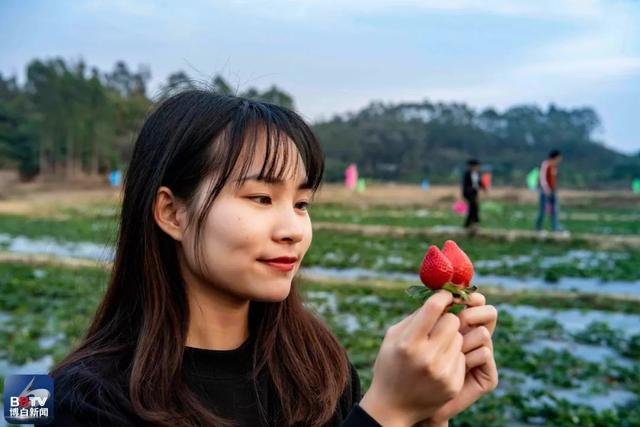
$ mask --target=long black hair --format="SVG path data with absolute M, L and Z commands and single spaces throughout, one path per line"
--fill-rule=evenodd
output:
M 324 166 L 324 154 L 313 132 L 299 115 L 280 106 L 234 96 L 218 95 L 208 91 L 190 90 L 173 96 L 161 103 L 147 118 L 138 136 L 124 182 L 124 193 L 114 265 L 106 293 L 83 340 L 50 374 L 55 377 L 83 366 L 90 366 L 97 360 L 109 361 L 108 366 L 126 373 L 123 390 L 110 380 L 110 371 L 97 375 L 101 381 L 86 379 L 77 387 L 113 397 L 113 401 L 126 402 L 137 416 L 156 425 L 190 426 L 195 425 L 228 425 L 226 420 L 208 411 L 182 380 L 181 372 L 189 315 L 185 285 L 180 273 L 175 241 L 160 229 L 152 215 L 157 190 L 161 185 L 170 188 L 175 196 L 186 202 L 190 224 L 195 225 L 195 246 L 199 245 L 201 228 L 212 204 L 234 171 L 240 170 L 240 177 L 245 178 L 257 144 L 257 133 L 266 130 L 267 146 L 260 179 L 282 178 L 287 168 L 287 139 L 293 141 L 304 164 L 308 184 L 315 192 L 321 183 Z M 294 280 L 290 293 L 282 302 L 268 303 L 252 301 L 250 307 L 250 327 L 256 335 L 253 362 L 254 379 L 265 369 L 277 392 L 286 422 L 290 424 L 320 425 L 331 417 L 348 381 L 349 366 L 345 351 L 325 324 L 303 306 Z M 202 206 L 195 202 L 200 191 L 206 191 L 206 201 Z M 244 147 L 249 156 L 239 156 Z

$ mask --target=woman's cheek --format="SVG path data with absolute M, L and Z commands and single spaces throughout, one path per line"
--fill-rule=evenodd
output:
M 310 220 L 308 220 L 308 223 L 306 228 L 304 245 L 303 246 L 304 250 L 301 256 L 304 256 L 310 247 L 313 238 L 313 234 L 312 225 Z

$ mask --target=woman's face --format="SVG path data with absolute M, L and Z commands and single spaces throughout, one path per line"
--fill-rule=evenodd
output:
M 238 181 L 238 174 L 232 174 L 222 191 L 212 204 L 201 233 L 201 269 L 197 265 L 193 250 L 193 231 L 186 234 L 182 242 L 183 262 L 200 285 L 212 291 L 224 293 L 240 299 L 274 302 L 284 300 L 289 293 L 292 281 L 312 240 L 312 228 L 307 208 L 312 196 L 312 190 L 304 188 L 306 177 L 303 162 L 293 142 L 288 140 L 289 160 L 283 182 L 270 183 L 256 180 L 264 161 L 266 140 L 257 145 L 246 180 L 237 187 L 233 184 Z M 200 191 L 200 203 L 204 202 L 204 191 Z

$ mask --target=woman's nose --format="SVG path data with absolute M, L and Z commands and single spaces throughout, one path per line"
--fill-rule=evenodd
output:
M 303 216 L 296 212 L 294 208 L 289 208 L 287 209 L 282 209 L 279 213 L 278 220 L 274 232 L 274 239 L 278 241 L 287 241 L 295 243 L 303 240 L 308 223 L 308 217 Z

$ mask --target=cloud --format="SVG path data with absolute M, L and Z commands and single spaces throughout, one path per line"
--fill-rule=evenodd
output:
M 352 0 L 348 2 L 339 2 L 323 0 L 274 0 L 259 2 L 243 0 L 236 0 L 228 3 L 245 9 L 249 13 L 263 14 L 272 18 L 277 18 L 285 20 L 303 20 L 335 17 L 358 16 L 383 13 L 395 10 L 433 12 L 467 13 L 506 16 L 575 19 L 596 19 L 606 12 L 607 4 L 604 0 L 540 0 L 532 1 L 496 0 L 486 0 L 482 1 L 474 0 L 406 0 L 401 1 L 383 0 Z
M 618 78 L 636 74 L 640 75 L 640 56 L 635 57 L 616 57 L 593 59 L 562 61 L 556 61 L 528 64 L 519 71 L 523 74 L 543 77 L 548 76 L 570 78 L 575 78 L 583 80 L 594 80 Z
M 80 7 L 86 11 L 93 14 L 106 13 L 110 15 L 117 14 L 133 17 L 148 17 L 156 15 L 159 12 L 158 3 L 150 0 L 137 0 L 133 1 L 127 0 L 89 0 L 84 2 L 80 3 Z
M 561 81 L 569 77 L 582 80 L 610 80 L 640 73 L 640 52 L 629 42 L 640 39 L 640 33 L 637 22 L 639 16 L 637 7 L 633 9 L 629 7 L 630 3 L 612 3 L 608 10 L 595 22 L 576 35 L 543 47 L 531 53 L 530 59 L 515 70 L 515 74 L 523 76 L 538 76 L 544 78 L 554 77 Z
M 640 76 L 640 52 L 630 41 L 640 40 L 640 28 L 636 25 L 639 15 L 637 4 L 617 2 L 610 2 L 606 12 L 571 36 L 541 46 L 528 52 L 522 61 L 507 68 L 500 68 L 491 79 L 471 85 L 433 88 L 431 92 L 448 99 L 466 99 L 472 102 L 491 103 L 492 99 L 498 104 L 502 104 L 544 99 L 585 99 L 590 93 L 597 97 L 599 83 L 608 83 L 624 78 Z M 603 6 L 600 2 L 586 0 L 580 12 L 588 15 L 588 11 L 595 11 Z M 559 2 L 565 6 L 572 2 Z M 539 3 L 527 3 L 535 5 Z

